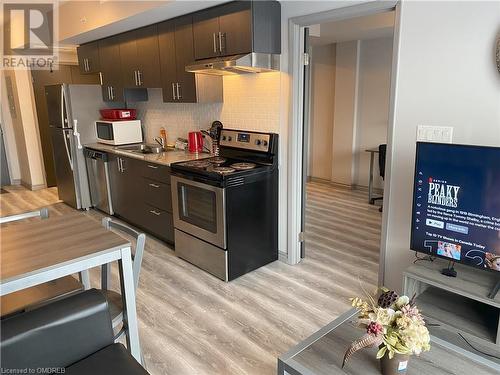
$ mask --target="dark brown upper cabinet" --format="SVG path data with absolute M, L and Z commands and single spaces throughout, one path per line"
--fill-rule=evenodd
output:
M 193 28 L 195 60 L 199 60 L 221 56 L 228 56 L 255 52 L 260 53 L 281 54 L 281 12 L 280 3 L 276 1 L 236 1 L 195 13 L 193 17 Z
M 161 87 L 159 53 L 157 24 L 131 31 L 120 35 L 120 56 L 123 86 L 126 88 L 148 88 Z
M 207 102 L 222 102 L 222 77 L 209 77 L 205 76 L 201 77 L 185 71 L 185 66 L 194 61 L 194 52 L 192 22 L 192 16 L 190 15 L 166 21 L 158 24 L 158 34 L 160 58 L 163 98 L 164 102 L 182 102 L 186 103 Z
M 78 62 L 81 74 L 91 74 L 99 73 L 100 69 L 98 42 L 97 41 L 93 42 L 87 43 L 77 47 Z
M 99 57 L 100 63 L 102 92 L 104 101 L 113 102 L 124 102 L 122 75 L 120 57 L 120 49 L 121 35 L 100 40 L 99 41 Z

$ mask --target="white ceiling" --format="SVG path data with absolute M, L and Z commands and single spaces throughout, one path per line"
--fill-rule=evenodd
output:
M 389 37 L 393 35 L 394 21 L 394 11 L 390 12 L 386 12 L 363 17 L 352 18 L 346 20 L 324 23 L 312 26 L 310 41 L 312 45 L 321 45 L 347 41 L 372 39 L 384 37 Z
M 59 42 L 64 45 L 76 45 L 118 34 L 123 32 L 169 19 L 227 2 L 229 0 L 205 0 L 203 1 L 162 1 L 159 6 L 117 21 L 68 38 Z

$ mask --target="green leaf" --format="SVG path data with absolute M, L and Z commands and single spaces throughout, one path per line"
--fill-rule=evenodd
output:
M 387 347 L 383 346 L 382 349 L 381 347 L 377 353 L 376 357 L 377 359 L 381 359 L 385 354 L 387 350 Z
M 390 350 L 389 351 L 389 359 L 393 359 L 394 355 L 394 351 Z

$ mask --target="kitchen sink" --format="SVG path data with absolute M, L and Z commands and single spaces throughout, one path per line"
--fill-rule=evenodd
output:
M 115 149 L 117 150 L 141 154 L 156 154 L 169 150 L 162 149 L 158 146 L 154 145 L 142 144 L 137 144 L 135 145 L 116 146 Z

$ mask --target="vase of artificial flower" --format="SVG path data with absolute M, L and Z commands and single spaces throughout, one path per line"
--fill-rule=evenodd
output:
M 342 368 L 346 364 L 350 357 L 359 350 L 368 347 L 378 347 L 376 358 L 381 360 L 381 370 L 383 375 L 405 374 L 407 368 L 410 355 L 418 355 L 423 351 L 430 350 L 430 337 L 423 318 L 416 305 L 414 297 L 411 299 L 406 296 L 399 296 L 393 291 L 383 289 L 383 293 L 379 297 L 377 301 L 369 295 L 366 301 L 357 297 L 351 299 L 352 306 L 359 310 L 358 323 L 366 332 L 364 336 L 352 343 L 345 353 Z

